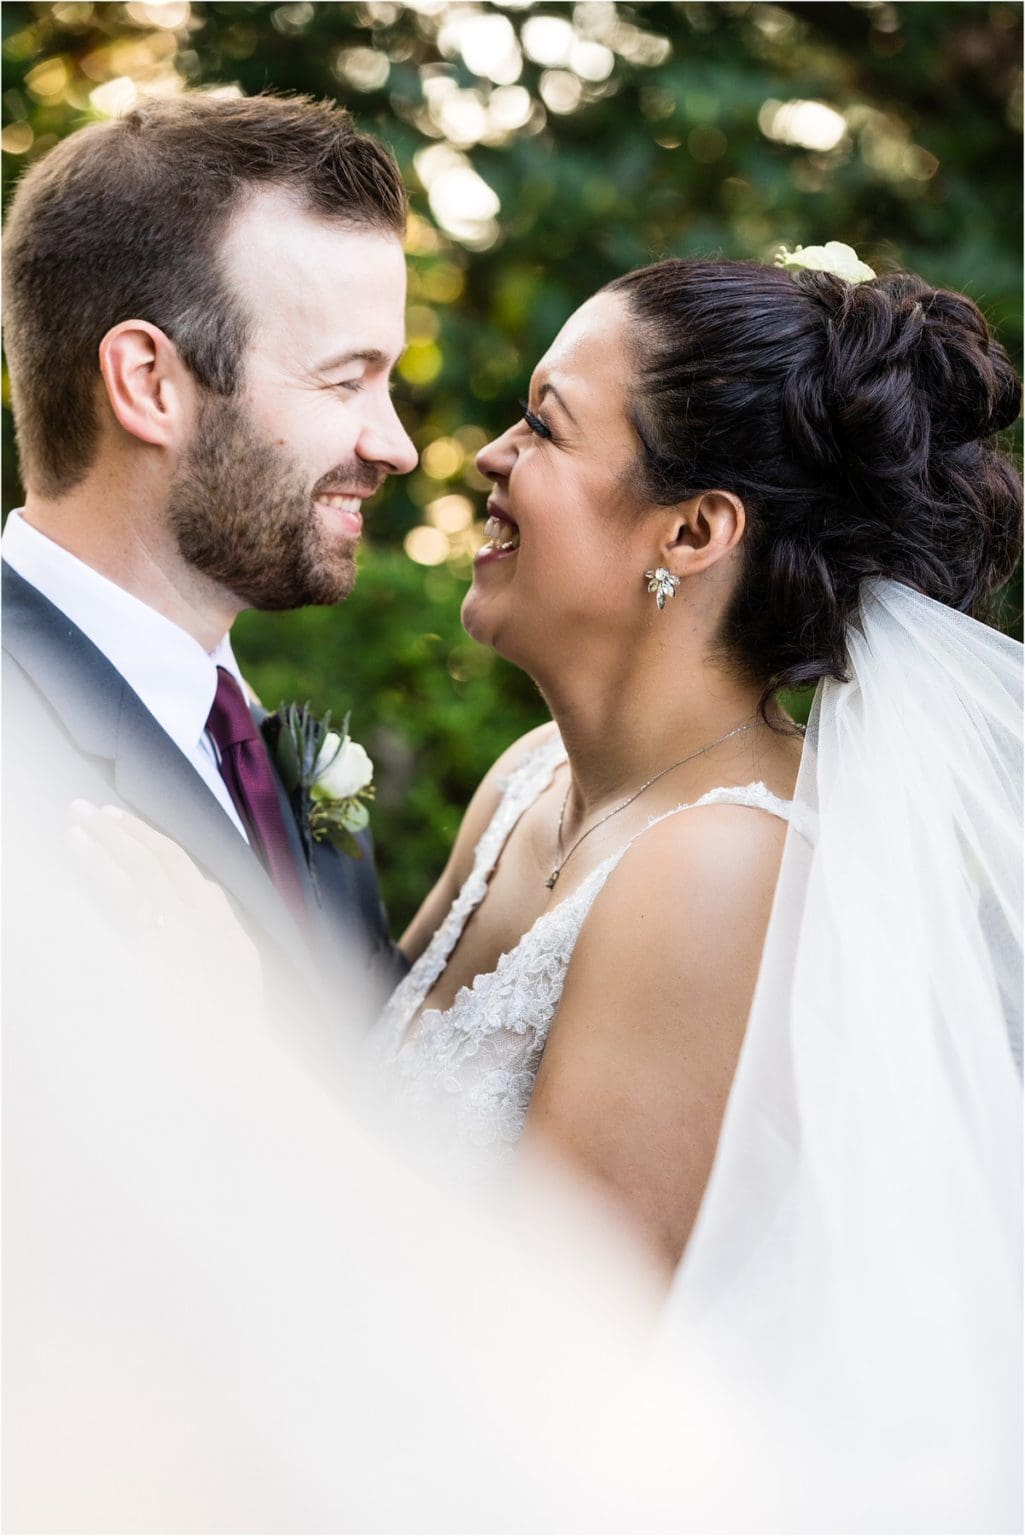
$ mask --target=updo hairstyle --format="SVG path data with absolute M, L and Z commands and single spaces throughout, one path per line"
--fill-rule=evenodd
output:
M 1011 460 L 992 440 L 1020 414 L 1021 384 L 975 303 L 960 294 L 932 288 L 915 274 L 895 273 L 855 285 L 827 273 L 785 270 L 764 264 L 673 259 L 628 274 L 608 285 L 625 299 L 634 322 L 637 365 L 633 418 L 642 446 L 642 477 L 651 499 L 666 506 L 718 488 L 741 498 L 747 514 L 741 575 L 720 636 L 722 648 L 744 675 L 764 686 L 763 708 L 774 691 L 847 675 L 846 635 L 863 577 L 889 576 L 963 612 L 985 617 L 987 599 L 1014 571 L 1021 549 L 1021 481 Z

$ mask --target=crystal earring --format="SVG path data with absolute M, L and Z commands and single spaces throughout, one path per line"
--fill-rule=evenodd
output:
M 662 566 L 645 572 L 645 577 L 648 581 L 648 591 L 655 594 L 659 611 L 665 608 L 666 599 L 674 596 L 680 584 L 679 578 Z

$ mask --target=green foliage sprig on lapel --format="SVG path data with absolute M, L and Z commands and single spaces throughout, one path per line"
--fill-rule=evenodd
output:
M 308 704 L 282 706 L 264 722 L 264 732 L 291 801 L 309 867 L 313 873 L 312 844 L 326 840 L 356 860 L 363 856 L 356 835 L 369 824 L 368 803 L 374 798 L 373 763 L 362 746 L 349 737 L 349 714 L 345 715 L 339 730 L 331 730 L 331 712 L 318 719 Z

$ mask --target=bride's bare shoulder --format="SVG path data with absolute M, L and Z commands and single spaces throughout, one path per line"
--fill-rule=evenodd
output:
M 787 821 L 765 809 L 746 804 L 724 803 L 695 807 L 653 825 L 632 844 L 598 896 L 584 925 L 571 970 L 595 975 L 600 989 L 614 970 L 629 987 L 639 974 L 657 970 L 671 984 L 693 988 L 698 983 L 721 986 L 723 964 L 754 979 L 788 828 Z

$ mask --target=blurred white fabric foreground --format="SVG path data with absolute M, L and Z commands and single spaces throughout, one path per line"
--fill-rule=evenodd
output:
M 163 938 L 143 900 L 116 931 L 71 870 L 41 863 L 37 828 L 61 815 L 51 798 L 7 818 L 4 1008 L 4 1528 L 12 1531 L 367 1532 L 1004 1532 L 1020 1528 L 1020 1101 L 999 998 L 971 968 L 995 943 L 997 990 L 1014 991 L 1004 936 L 1016 896 L 1003 861 L 1006 758 L 992 756 L 991 720 L 1016 709 L 1014 661 L 994 669 L 985 730 L 977 716 L 980 663 L 1002 648 L 953 615 L 924 648 L 935 605 L 883 591 L 855 659 L 857 686 L 824 692 L 798 792 L 825 830 L 814 848 L 790 835 L 759 988 L 710 1186 L 687 1257 L 664 1310 L 630 1241 L 548 1167 L 529 1167 L 508 1191 L 474 1203 L 438 1182 L 426 1148 L 388 1146 L 364 1100 L 358 1071 L 323 1045 L 346 1028 L 341 1012 L 325 1034 L 279 990 L 265 1018 L 215 935 L 195 966 L 160 967 Z M 939 720 L 951 721 L 987 803 L 950 825 L 929 797 L 957 795 L 941 752 L 908 754 L 906 736 Z M 959 848 L 979 874 L 982 904 L 966 885 L 944 909 Z M 865 726 L 881 713 L 884 752 L 864 762 Z M 917 904 L 895 873 L 921 859 Z M 909 671 L 906 622 L 927 681 Z M 835 811 L 856 836 L 831 842 Z M 354 986 L 344 1013 L 361 1013 Z
M 314 1058 L 284 1050 L 259 1014 L 206 1005 L 212 978 L 131 963 L 149 919 L 119 940 L 65 869 L 26 885 L 33 864 L 8 846 L 7 950 L 4 1061 L 4 1529 L 15 1531 L 513 1531 L 677 1529 L 676 1515 L 653 1474 L 660 1465 L 680 1479 L 677 1415 L 657 1413 L 668 1456 L 650 1439 L 641 1353 L 654 1315 L 648 1272 L 619 1235 L 547 1177 L 488 1209 L 466 1205 L 384 1146 L 339 1092 L 330 1059 L 318 1084 Z
M 627 1336 L 601 1308 L 632 1294 L 622 1279 L 561 1308 L 559 1354 L 551 1353 L 540 1272 L 491 1219 L 468 1216 L 388 1155 L 334 1096 L 273 1042 L 263 1019 L 202 1007 L 202 987 L 183 975 L 133 974 L 129 956 L 66 888 L 9 897 L 50 909 L 53 923 L 35 945 L 14 917 L 19 947 L 9 946 L 5 1048 L 5 1528 L 15 1530 L 417 1530 L 562 1522 L 572 1502 L 564 1468 L 605 1453 L 597 1411 L 585 1440 L 563 1413 L 576 1371 L 591 1370 L 590 1345 L 611 1336 L 596 1380 L 613 1382 Z

